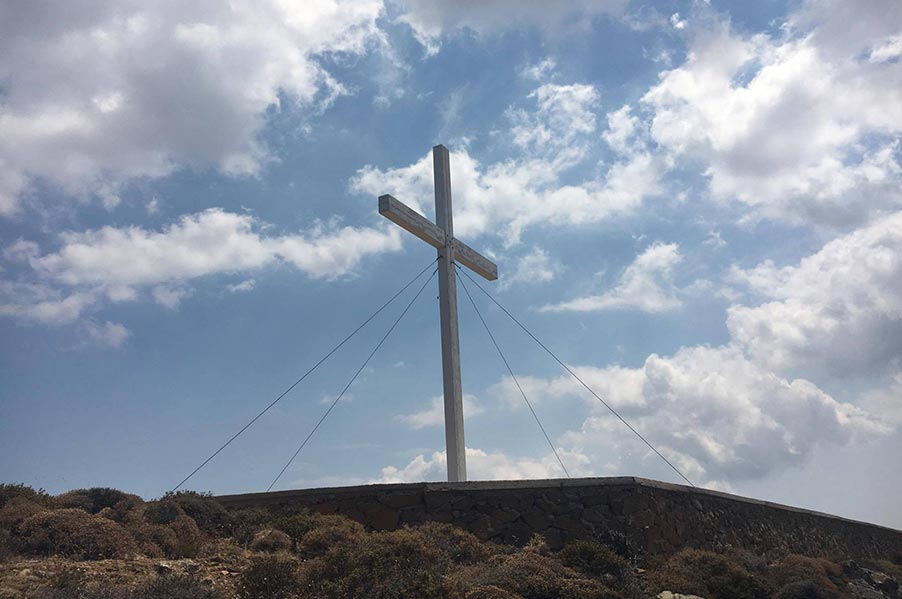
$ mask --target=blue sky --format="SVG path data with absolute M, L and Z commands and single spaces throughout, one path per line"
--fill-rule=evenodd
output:
M 497 262 L 501 278 L 487 288 L 697 484 L 902 527 L 895 499 L 902 487 L 902 162 L 902 10 L 897 2 L 658 2 L 587 0 L 555 3 L 376 1 L 143 3 L 96 1 L 7 5 L 0 13 L 0 476 L 57 492 L 83 486 L 114 486 L 151 497 L 167 491 L 432 259 L 435 251 L 378 215 L 376 197 L 384 192 L 433 217 L 431 146 L 450 147 L 456 235 Z M 433 281 L 276 487 L 285 488 L 391 481 L 442 480 L 444 471 L 437 289 Z M 677 482 L 676 475 L 478 293 L 481 308 L 572 476 L 635 475 Z M 469 473 L 473 479 L 556 477 L 563 474 L 461 291 L 460 319 Z M 188 482 L 191 488 L 219 493 L 264 490 L 403 307 L 399 301 Z

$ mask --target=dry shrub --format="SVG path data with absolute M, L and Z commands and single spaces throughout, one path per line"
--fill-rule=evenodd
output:
M 305 511 L 293 515 L 278 518 L 272 521 L 272 527 L 286 533 L 292 541 L 293 546 L 296 546 L 306 533 L 316 527 L 316 517 Z
M 626 560 L 604 545 L 593 541 L 577 541 L 566 545 L 559 553 L 558 557 L 565 565 L 590 576 L 600 578 L 613 578 L 622 579 L 632 575 L 632 568 Z
M 51 587 L 32 595 L 31 599 L 225 599 L 222 594 L 193 574 L 169 574 L 160 576 L 134 589 L 123 586 L 112 586 L 106 581 L 92 581 L 83 572 L 76 569 L 69 569 L 59 573 Z
M 567 545 L 559 552 L 557 557 L 567 566 L 586 575 L 600 580 L 607 586 L 626 596 L 634 597 L 643 595 L 642 584 L 635 574 L 629 562 L 606 545 L 593 541 L 577 541 Z
M 307 563 L 302 573 L 302 582 L 307 595 L 324 599 L 336 599 L 349 597 L 373 599 L 411 597 L 426 599 L 449 597 L 450 589 L 445 577 L 451 566 L 451 561 L 447 556 L 424 542 L 423 537 L 409 528 L 388 532 L 376 532 L 366 535 L 353 546 L 341 545 L 333 547 L 322 556 Z
M 214 539 L 204 543 L 197 556 L 215 563 L 234 563 L 244 558 L 246 554 L 233 538 L 227 538 L 223 539 Z
M 538 552 L 525 550 L 509 555 L 498 555 L 493 557 L 486 563 L 465 567 L 452 574 L 450 577 L 455 588 L 464 594 L 482 587 L 494 586 L 515 593 L 526 599 L 544 599 L 550 597 L 558 597 L 564 599 L 613 599 L 620 596 L 600 582 L 586 577 L 564 565 L 556 559 Z
M 20 550 L 24 553 L 35 555 L 56 555 L 85 560 L 115 558 L 121 558 L 135 553 L 137 549 L 134 540 L 124 528 L 112 521 L 94 516 L 77 509 L 64 509 L 39 513 L 25 520 L 17 527 L 16 536 Z
M 86 489 L 77 489 L 53 497 L 53 503 L 56 507 L 63 508 L 80 509 L 95 515 L 105 508 L 112 508 L 120 502 L 133 503 L 141 502 L 140 497 L 120 491 L 116 489 L 99 487 Z
M 240 576 L 237 585 L 235 598 L 240 599 L 293 599 L 299 595 L 300 585 L 297 573 L 298 565 L 296 561 L 283 557 L 271 556 L 255 560 Z
M 414 529 L 416 534 L 420 536 L 425 544 L 437 550 L 458 564 L 471 564 L 483 561 L 502 550 L 497 546 L 482 542 L 472 534 L 458 527 L 449 524 L 434 522 L 428 522 Z
M 193 519 L 202 532 L 213 536 L 225 536 L 231 532 L 231 519 L 229 514 L 222 505 L 215 501 L 210 493 L 201 493 L 193 491 L 180 491 L 176 493 L 167 493 L 162 500 L 172 502 L 181 508 L 182 512 Z
M 166 574 L 158 577 L 135 592 L 133 599 L 224 599 L 223 594 L 206 583 L 194 574 Z
M 10 499 L 0 509 L 0 529 L 4 529 L 8 531 L 12 531 L 22 522 L 30 517 L 47 510 L 45 506 L 40 505 L 29 499 L 23 496 L 18 496 Z
M 522 596 L 499 587 L 491 585 L 487 585 L 485 586 L 478 586 L 468 591 L 464 597 L 464 599 L 522 599 Z
M 649 579 L 656 591 L 668 590 L 674 592 L 699 595 L 711 599 L 756 599 L 769 596 L 770 589 L 766 582 L 751 573 L 742 566 L 719 554 L 695 549 L 685 549 L 671 556 L 661 567 L 650 574 Z
M 193 519 L 185 515 L 177 517 L 171 522 L 167 526 L 174 534 L 176 538 L 176 544 L 174 548 L 172 557 L 177 558 L 189 558 L 196 557 L 204 541 L 204 536 Z
M 152 524 L 164 525 L 173 522 L 177 517 L 186 515 L 184 511 L 175 501 L 167 498 L 149 502 L 144 507 L 143 514 L 143 520 Z
M 776 587 L 780 588 L 793 583 L 810 581 L 825 590 L 836 591 L 838 586 L 844 586 L 845 580 L 840 566 L 823 558 L 813 558 L 800 555 L 790 555 L 783 558 L 771 567 L 771 575 Z
M 806 581 L 796 581 L 788 584 L 783 587 L 774 595 L 774 599 L 840 599 L 842 596 L 839 592 L 823 588 L 813 581 L 808 580 Z
M 306 533 L 297 544 L 298 553 L 303 557 L 308 559 L 323 555 L 332 548 L 339 548 L 352 547 L 361 541 L 365 534 L 363 526 L 357 522 L 345 517 L 336 515 L 317 515 L 315 519 L 315 528 Z
M 285 533 L 279 530 L 271 529 L 266 529 L 256 534 L 250 543 L 250 550 L 259 552 L 275 553 L 281 551 L 287 551 L 291 549 L 292 545 L 291 538 Z
M 42 489 L 35 490 L 31 487 L 20 483 L 14 484 L 0 483 L 0 507 L 2 507 L 10 500 L 16 497 L 26 499 L 41 506 L 49 507 L 51 502 L 51 497 Z
M 267 526 L 267 525 L 273 518 L 272 514 L 268 511 L 262 508 L 256 507 L 251 507 L 230 512 L 231 532 L 232 537 L 240 544 L 246 547 L 252 539 L 255 534 Z M 292 533 L 286 530 L 290 537 Z M 276 528 L 283 529 L 281 525 Z M 295 542 L 301 538 L 298 537 Z
M 8 530 L 0 529 L 0 563 L 3 563 L 11 559 L 16 553 L 16 546 L 12 535 Z
M 149 557 L 159 557 L 163 556 L 174 558 L 178 552 L 178 539 L 174 531 L 167 525 L 160 525 L 145 523 L 141 523 L 138 525 L 134 526 L 129 529 L 142 552 Z

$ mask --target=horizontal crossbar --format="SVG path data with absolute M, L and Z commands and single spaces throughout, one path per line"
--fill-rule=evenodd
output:
M 442 229 L 391 195 L 387 194 L 379 197 L 379 213 L 404 229 L 436 248 L 441 249 L 446 246 L 446 236 Z M 452 258 L 487 280 L 497 280 L 497 266 L 487 258 L 455 238 L 451 244 L 453 254 Z

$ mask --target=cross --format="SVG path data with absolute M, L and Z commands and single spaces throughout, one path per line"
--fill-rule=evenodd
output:
M 439 299 L 441 330 L 446 450 L 448 482 L 467 481 L 459 345 L 455 262 L 459 262 L 488 280 L 497 280 L 497 266 L 489 260 L 453 236 L 452 206 L 449 153 L 443 145 L 433 146 L 436 224 L 434 224 L 392 196 L 384 195 L 379 197 L 379 213 L 438 250 Z

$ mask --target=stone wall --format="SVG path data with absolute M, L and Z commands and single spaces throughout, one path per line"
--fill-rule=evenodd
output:
M 902 532 L 896 530 L 824 514 L 718 492 L 630 477 L 551 480 L 394 484 L 347 487 L 222 496 L 216 498 L 228 508 L 258 506 L 272 509 L 305 507 L 318 513 L 339 513 L 359 521 L 370 529 L 385 530 L 429 520 L 457 524 L 483 539 L 522 545 L 536 532 L 544 536 L 553 548 L 574 539 L 597 538 L 629 543 L 634 549 L 650 553 L 668 553 L 685 546 L 718 550 L 729 544 L 760 552 L 785 551 L 812 555 L 885 558 L 902 554 Z

